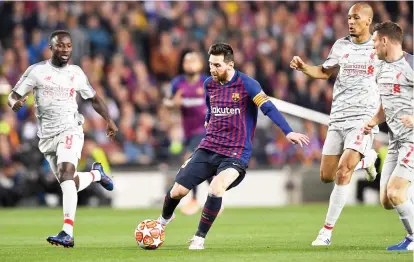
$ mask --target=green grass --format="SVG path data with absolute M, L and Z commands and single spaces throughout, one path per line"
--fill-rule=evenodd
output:
M 189 216 L 178 215 L 176 220 L 167 227 L 165 244 L 159 250 L 144 250 L 138 247 L 134 238 L 134 229 L 140 221 L 149 218 L 156 218 L 159 214 L 159 210 L 82 209 L 77 210 L 75 226 L 75 248 L 69 249 L 52 246 L 45 241 L 46 237 L 57 233 L 61 229 L 62 215 L 61 209 L 0 209 L 0 261 L 155 261 L 159 262 L 188 261 L 228 261 L 330 261 L 413 261 L 413 253 L 392 253 L 384 251 L 387 246 L 398 242 L 403 238 L 404 232 L 398 217 L 394 211 L 386 211 L 377 206 L 359 207 L 346 207 L 335 229 L 332 246 L 316 248 L 310 246 L 323 223 L 327 205 L 319 205 L 293 206 L 284 208 L 242 209 L 226 209 L 221 217 L 217 219 L 206 241 L 206 251 L 189 251 L 186 242 L 194 233 L 198 225 L 199 215 Z

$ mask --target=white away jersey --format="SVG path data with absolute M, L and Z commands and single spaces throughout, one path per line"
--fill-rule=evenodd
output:
M 409 142 L 413 142 L 413 128 L 408 128 L 404 126 L 400 119 L 401 115 L 414 115 L 413 105 L 414 101 L 413 86 L 413 55 L 406 53 L 405 52 L 403 57 L 395 62 L 389 63 L 385 61 L 381 61 L 376 69 L 377 71 L 377 81 L 381 99 L 381 101 L 386 117 L 386 121 L 390 131 L 392 139 Z
M 373 42 L 371 39 L 367 42 L 362 44 L 353 43 L 351 37 L 349 36 L 337 40 L 333 46 L 327 59 L 322 66 L 327 69 L 339 66 L 339 72 L 334 85 L 332 107 L 330 115 L 330 124 L 339 124 L 346 120 L 350 121 L 357 120 L 368 121 L 376 112 L 379 106 L 379 97 L 377 87 L 375 80 L 374 65 L 376 58 L 373 46 Z
M 35 101 L 36 116 L 38 121 L 38 133 L 39 138 L 46 138 L 55 136 L 63 131 L 70 129 L 79 127 L 83 122 L 83 116 L 78 113 L 78 105 L 76 99 L 77 91 L 83 99 L 88 99 L 95 96 L 95 92 L 89 83 L 86 76 L 81 68 L 75 65 L 70 65 L 60 68 L 53 66 L 49 60 L 30 66 L 22 76 L 14 88 L 13 91 L 23 96 L 33 90 Z

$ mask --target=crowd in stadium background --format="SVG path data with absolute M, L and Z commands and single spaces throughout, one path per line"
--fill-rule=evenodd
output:
M 49 58 L 48 35 L 56 29 L 66 29 L 72 34 L 73 48 L 72 63 L 80 66 L 87 75 L 92 86 L 106 102 L 112 117 L 118 124 L 120 131 L 116 141 L 110 141 L 105 135 L 105 121 L 86 103 L 80 101 L 80 109 L 86 120 L 84 127 L 86 137 L 80 169 L 89 169 L 91 162 L 95 160 L 103 161 L 108 171 L 111 165 L 157 165 L 163 163 L 180 162 L 181 144 L 183 139 L 179 113 L 163 106 L 162 100 L 169 92 L 171 79 L 181 72 L 180 65 L 182 54 L 189 49 L 197 51 L 205 56 L 207 74 L 207 51 L 209 46 L 218 41 L 230 43 L 237 54 L 235 60 L 237 69 L 258 80 L 268 95 L 324 113 L 329 113 L 332 100 L 334 76 L 329 81 L 308 79 L 305 75 L 289 68 L 289 61 L 297 54 L 312 64 L 322 64 L 335 40 L 348 34 L 346 13 L 353 2 L 164 2 L 18 2 L 0 3 L 0 145 L 0 160 L 2 176 L 12 180 L 18 185 L 19 181 L 42 174 L 50 174 L 44 180 L 53 179 L 47 163 L 37 149 L 36 124 L 33 112 L 33 97 L 17 115 L 7 107 L 7 96 L 26 68 L 30 65 Z M 327 128 L 308 121 L 303 121 L 303 130 L 311 139 L 311 145 L 303 149 L 289 145 L 280 131 L 276 126 L 258 125 L 251 166 L 268 165 L 280 167 L 286 164 L 318 164 Z M 371 2 L 375 14 L 374 22 L 390 20 L 396 21 L 403 28 L 405 35 L 403 49 L 411 53 L 413 49 L 413 22 L 412 3 L 402 2 Z M 44 186 L 49 183 L 43 182 L 38 186 Z

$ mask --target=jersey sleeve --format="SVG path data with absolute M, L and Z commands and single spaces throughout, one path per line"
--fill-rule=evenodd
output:
M 171 82 L 171 97 L 175 96 L 175 95 L 177 92 L 179 88 L 179 84 L 180 80 L 181 77 L 177 76 L 179 77 L 175 77 Z
M 75 90 L 80 94 L 83 99 L 89 99 L 93 98 L 96 94 L 95 90 L 93 88 L 90 84 L 87 77 L 83 71 L 83 70 L 79 68 L 79 79 L 80 77 L 77 87 L 79 89 Z
M 247 91 L 249 96 L 255 105 L 262 111 L 264 115 L 268 116 L 284 133 L 286 135 L 293 131 L 282 114 L 278 110 L 271 100 L 269 98 L 263 91 L 259 83 L 255 80 L 248 78 L 245 83 L 245 87 Z
M 338 41 L 339 41 L 340 40 L 336 41 L 332 47 L 328 56 L 326 60 L 323 64 L 322 67 L 326 69 L 334 68 L 339 66 L 339 61 L 340 55 L 339 50 L 340 52 L 340 45 Z
M 251 79 L 247 79 L 249 80 L 246 80 L 245 87 L 248 94 L 251 99 L 258 108 L 261 108 L 262 105 L 267 102 L 270 101 L 268 96 L 264 93 L 260 85 L 257 81 Z
M 33 89 L 36 85 L 36 79 L 34 75 L 34 71 L 35 65 L 33 65 L 29 67 L 28 68 L 21 77 L 12 90 L 21 96 L 25 96 L 28 93 L 33 90 Z

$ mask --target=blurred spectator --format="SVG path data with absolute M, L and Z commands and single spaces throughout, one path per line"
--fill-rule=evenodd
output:
M 72 63 L 80 65 L 100 97 L 106 101 L 112 118 L 116 120 L 120 128 L 119 137 L 114 141 L 109 141 L 105 133 L 105 123 L 91 108 L 90 103 L 81 101 L 79 107 L 85 118 L 84 131 L 90 135 L 85 141 L 85 158 L 96 160 L 97 147 L 104 152 L 110 165 L 134 164 L 139 165 L 158 164 L 167 161 L 181 161 L 179 156 L 182 140 L 178 114 L 165 108 L 161 105 L 170 81 L 179 71 L 179 54 L 187 48 L 202 52 L 207 66 L 207 52 L 210 45 L 218 41 L 230 42 L 235 51 L 236 68 L 259 80 L 266 93 L 277 98 L 325 113 L 329 113 L 333 96 L 333 77 L 328 81 L 311 80 L 302 74 L 291 70 L 288 65 L 293 55 L 300 55 L 306 61 L 316 64 L 323 63 L 336 39 L 347 36 L 347 12 L 352 2 L 170 2 L 166 1 L 148 2 L 61 2 L 0 2 L 0 132 L 0 161 L 13 161 L 13 156 L 36 144 L 33 95 L 19 114 L 12 113 L 6 105 L 8 93 L 29 65 L 50 58 L 48 39 L 50 32 L 56 29 L 68 29 L 72 35 L 73 47 Z M 269 128 L 267 124 L 258 126 L 258 146 L 254 148 L 254 164 L 280 166 L 304 161 L 306 165 L 317 161 L 326 135 L 326 127 L 305 122 L 303 127 L 312 140 L 311 146 L 301 151 L 285 142 L 284 137 L 276 127 Z M 392 19 L 398 22 L 405 31 L 403 49 L 411 53 L 413 46 L 413 2 L 370 2 L 375 11 L 374 22 Z M 42 166 L 34 155 L 36 165 Z

